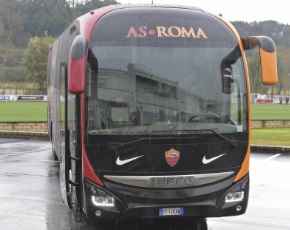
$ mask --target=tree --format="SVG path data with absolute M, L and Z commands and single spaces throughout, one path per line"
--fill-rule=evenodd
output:
M 17 9 L 15 1 L 12 1 L 2 0 L 0 4 L 0 38 L 6 42 L 6 45 L 14 44 L 17 39 L 21 35 L 23 34 L 22 18 Z
M 75 8 L 78 13 L 78 17 L 79 16 L 88 12 L 91 10 L 97 9 L 103 7 L 110 5 L 119 4 L 117 1 L 113 0 L 102 0 L 104 1 L 98 0 L 81 0 L 83 1 L 70 0 L 70 1 L 72 5 L 72 1 L 75 5 Z M 76 3 L 77 2 L 79 3 Z
M 27 68 L 27 80 L 36 83 L 36 84 L 40 90 L 45 90 L 46 88 L 47 69 L 47 65 L 48 49 L 50 45 L 54 40 L 52 37 L 39 37 L 35 36 L 37 37 L 32 37 L 29 41 L 28 47 L 25 52 L 24 56 L 23 61 L 24 66 Z
M 277 50 L 277 65 L 279 80 L 278 84 L 276 86 L 278 90 L 277 94 L 289 95 L 290 87 L 290 69 L 289 65 L 290 59 L 290 49 L 283 46 L 279 45 L 276 50 Z

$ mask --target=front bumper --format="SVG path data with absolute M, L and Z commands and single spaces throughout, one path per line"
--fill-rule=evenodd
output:
M 86 215 L 89 220 L 98 220 L 102 221 L 109 220 L 127 219 L 156 218 L 167 218 L 172 216 L 159 216 L 159 208 L 182 208 L 184 211 L 180 217 L 194 217 L 198 218 L 215 217 L 239 215 L 244 214 L 247 208 L 249 189 L 249 177 L 248 175 L 241 180 L 233 184 L 233 178 L 230 178 L 218 183 L 200 187 L 181 189 L 159 190 L 130 187 L 104 181 L 106 188 L 98 186 L 85 179 L 84 184 L 84 207 Z M 91 197 L 97 193 L 104 196 L 114 197 L 115 204 L 113 207 L 95 206 L 92 202 Z M 225 200 L 225 196 L 230 192 L 238 192 L 243 190 L 244 194 L 243 201 L 226 203 Z M 98 192 L 93 193 L 94 190 Z

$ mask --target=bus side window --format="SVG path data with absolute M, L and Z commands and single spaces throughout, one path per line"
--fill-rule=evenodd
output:
M 97 99 L 98 80 L 98 61 L 97 59 L 90 49 L 89 48 L 88 58 L 87 73 L 87 77 L 89 77 L 90 91 L 89 89 L 90 97 Z M 88 84 L 88 79 L 87 82 Z
M 98 79 L 98 62 L 96 58 L 89 49 L 87 68 L 86 75 L 86 96 L 88 101 L 87 128 L 89 130 L 96 130 L 102 128 L 99 114 L 99 111 L 97 111 L 97 99 Z

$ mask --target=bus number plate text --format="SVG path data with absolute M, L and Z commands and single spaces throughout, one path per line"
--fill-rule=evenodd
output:
M 184 213 L 184 209 L 182 208 L 160 208 L 159 211 L 159 216 L 177 215 L 183 215 Z

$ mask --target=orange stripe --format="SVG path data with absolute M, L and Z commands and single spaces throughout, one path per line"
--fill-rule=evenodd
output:
M 82 158 L 82 162 L 83 174 L 86 178 L 99 185 L 104 186 L 102 182 L 99 178 L 94 172 L 92 165 L 90 163 L 85 150 L 84 146 L 83 145 Z
M 250 123 L 251 119 L 250 118 L 251 111 L 250 106 L 250 96 L 248 96 L 248 121 L 247 119 L 248 124 L 248 128 L 249 132 L 248 137 L 248 149 L 243 162 L 240 170 L 235 178 L 234 182 L 237 182 L 249 173 L 250 153 L 250 128 L 251 130 Z M 244 50 L 240 37 L 238 33 L 232 24 L 228 21 L 222 17 L 221 17 L 214 15 L 217 17 L 221 19 L 232 31 L 235 35 L 239 44 L 241 50 L 244 67 L 246 78 L 246 84 L 247 90 L 250 94 L 250 89 L 249 78 L 247 62 L 245 55 Z
M 234 182 L 236 182 L 243 178 L 245 176 L 249 173 L 249 169 L 250 155 L 250 148 L 248 148 L 248 150 L 244 160 L 241 168 L 234 180 Z

